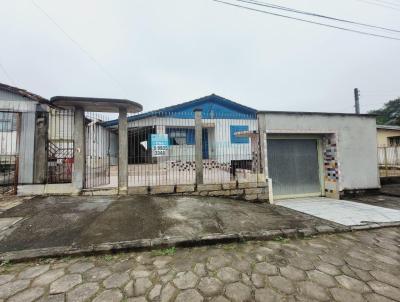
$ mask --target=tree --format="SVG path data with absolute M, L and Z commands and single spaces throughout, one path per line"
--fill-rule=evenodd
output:
M 381 109 L 369 111 L 368 113 L 377 115 L 377 124 L 384 125 L 396 125 L 400 126 L 400 98 L 398 98 L 385 103 L 384 105 Z

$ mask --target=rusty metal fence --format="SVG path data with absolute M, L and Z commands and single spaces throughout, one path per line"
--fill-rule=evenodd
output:
M 195 155 L 196 151 L 195 128 L 194 112 L 148 112 L 150 113 L 132 115 L 128 117 L 128 182 L 130 187 L 139 186 L 150 186 L 185 184 L 194 184 L 196 180 L 196 166 Z M 213 111 L 202 112 L 202 146 L 203 178 L 205 184 L 222 183 L 240 180 L 252 182 L 257 180 L 257 175 L 259 171 L 259 146 L 257 130 L 257 120 L 255 115 L 214 113 Z M 111 161 L 111 184 L 117 184 L 117 162 Z M 117 131 L 118 126 L 115 121 L 104 125 L 112 131 Z M 118 149 L 112 144 L 118 144 L 117 140 L 111 140 L 111 149 Z
M 17 190 L 18 180 L 19 158 L 19 148 L 20 126 L 20 113 L 9 111 L 0 111 L 0 194 L 16 194 Z
M 378 147 L 378 160 L 380 176 L 383 177 L 387 177 L 400 176 L 400 146 L 393 146 L 389 147 Z

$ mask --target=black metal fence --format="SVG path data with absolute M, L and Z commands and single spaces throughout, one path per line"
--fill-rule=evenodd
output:
M 16 194 L 18 182 L 19 156 L 20 119 L 20 113 L 9 111 L 1 111 L 0 114 L 0 194 Z
M 129 186 L 165 185 L 182 184 L 194 184 L 196 167 L 195 160 L 196 143 L 195 138 L 195 121 L 193 112 L 181 112 L 177 113 L 165 112 L 150 112 L 152 113 L 139 114 L 128 117 L 128 160 Z M 202 151 L 204 183 L 224 183 L 238 180 L 243 181 L 257 181 L 257 175 L 259 171 L 259 147 L 257 129 L 257 120 L 255 115 L 215 113 L 211 110 L 202 112 Z M 111 125 L 110 128 L 117 129 L 117 125 Z
M 70 183 L 72 180 L 72 172 L 74 160 L 74 113 L 72 110 L 68 110 L 51 108 L 49 111 L 48 132 L 48 144 L 47 148 L 48 166 L 48 174 L 47 172 L 48 183 Z

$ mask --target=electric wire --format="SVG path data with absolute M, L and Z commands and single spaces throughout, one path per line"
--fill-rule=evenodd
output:
M 8 72 L 3 64 L 0 61 L 0 68 L 3 72 L 4 74 L 11 83 L 12 83 L 15 87 L 16 83 L 14 80 Z
M 373 2 L 366 0 L 355 0 L 357 1 L 372 5 L 381 7 L 386 8 L 397 11 L 400 11 L 400 8 L 395 8 L 397 7 L 390 6 L 383 4 L 381 4 Z
M 300 14 L 327 19 L 334 21 L 336 21 L 357 25 L 379 29 L 387 31 L 400 33 L 400 30 L 394 29 L 378 26 L 368 24 L 349 20 L 338 18 L 328 16 L 316 13 L 309 12 L 291 8 L 283 6 L 272 4 L 260 1 L 250 0 L 236 0 L 234 1 L 240 2 L 257 5 L 257 6 L 261 6 L 275 9 L 282 10 L 295 13 Z
M 257 12 L 275 16 L 307 23 L 322 26 L 341 30 L 360 34 L 387 39 L 400 41 L 400 38 L 371 33 L 372 32 L 368 32 L 337 26 L 328 24 L 309 20 L 304 19 L 276 13 L 264 10 L 254 8 L 246 6 L 236 4 L 220 0 L 212 0 L 226 5 L 235 7 L 243 9 Z
M 124 88 L 120 83 L 106 68 L 83 47 L 69 34 L 63 29 L 61 25 L 60 25 L 39 5 L 33 0 L 32 1 L 32 2 L 36 8 L 44 14 L 62 33 L 86 55 L 107 77 L 113 81 L 120 90 L 126 94 L 127 94 L 126 90 Z

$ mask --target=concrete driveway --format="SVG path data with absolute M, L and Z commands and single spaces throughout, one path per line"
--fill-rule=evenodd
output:
M 7 229 L 0 231 L 0 253 L 14 251 L 68 246 L 83 248 L 98 244 L 146 239 L 153 239 L 177 236 L 188 238 L 196 238 L 213 234 L 238 234 L 242 232 L 253 232 L 273 230 L 310 228 L 320 225 L 339 226 L 333 223 L 288 209 L 277 206 L 265 204 L 257 204 L 231 199 L 203 197 L 163 196 L 143 196 L 73 197 L 36 197 L 21 203 L 0 213 L 0 220 Z
M 276 203 L 278 205 L 304 213 L 340 224 L 347 226 L 363 225 L 374 222 L 378 223 L 389 222 L 396 222 L 400 221 L 400 210 L 392 209 L 355 202 L 344 200 L 340 200 L 317 197 L 305 198 L 281 200 Z

